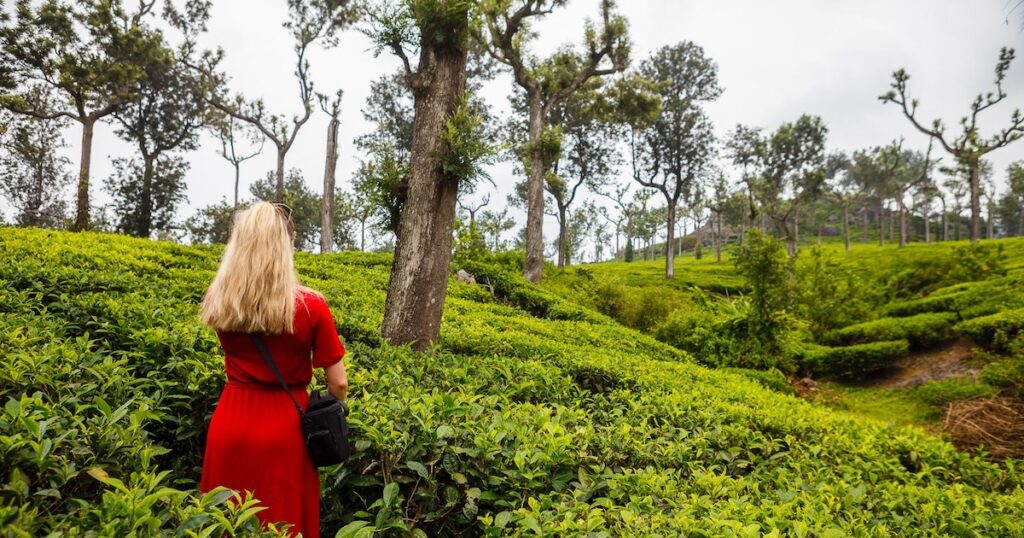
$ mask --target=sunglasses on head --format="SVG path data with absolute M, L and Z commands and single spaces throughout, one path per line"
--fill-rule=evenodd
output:
M 283 203 L 278 203 L 276 202 L 271 204 L 283 213 L 289 220 L 292 216 L 292 209 L 287 205 Z

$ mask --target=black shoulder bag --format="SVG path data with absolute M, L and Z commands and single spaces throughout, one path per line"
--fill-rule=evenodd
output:
M 347 426 L 345 418 L 349 411 L 344 402 L 329 393 L 322 395 L 317 391 L 311 392 L 307 411 L 303 412 L 278 368 L 263 339 L 259 334 L 251 333 L 252 338 L 283 388 L 292 400 L 299 415 L 306 448 L 314 467 L 322 467 L 337 464 L 347 460 L 350 455 Z

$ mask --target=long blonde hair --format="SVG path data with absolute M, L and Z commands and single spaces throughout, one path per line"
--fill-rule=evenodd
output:
M 203 299 L 200 312 L 201 321 L 214 329 L 227 332 L 264 332 L 273 334 L 292 333 L 296 294 L 301 287 L 294 268 L 293 255 L 294 227 L 288 214 L 271 203 L 257 202 L 235 215 L 231 234 L 223 254 L 219 268 Z

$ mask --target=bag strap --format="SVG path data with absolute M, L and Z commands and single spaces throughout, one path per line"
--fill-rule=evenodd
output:
M 272 370 L 275 376 L 280 383 L 282 387 L 292 400 L 297 411 L 301 417 L 303 414 L 301 407 L 292 394 L 288 385 L 285 381 L 261 335 L 257 333 L 250 333 L 250 336 L 258 348 Z

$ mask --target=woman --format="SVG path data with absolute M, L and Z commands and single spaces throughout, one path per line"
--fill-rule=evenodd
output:
M 306 389 L 315 367 L 325 368 L 328 390 L 341 400 L 347 396 L 347 375 L 342 359 L 345 352 L 326 302 L 321 294 L 299 285 L 293 262 L 293 245 L 296 235 L 288 206 L 259 202 L 238 213 L 219 268 L 202 302 L 201 322 L 215 329 L 224 351 L 227 381 L 209 425 L 200 489 L 204 492 L 219 486 L 252 493 L 266 509 L 257 514 L 263 523 L 280 522 L 292 525 L 290 530 L 307 538 L 319 537 L 319 476 L 306 453 L 297 411 L 248 333 L 264 333 L 264 340 L 292 393 L 303 407 L 309 404 Z

